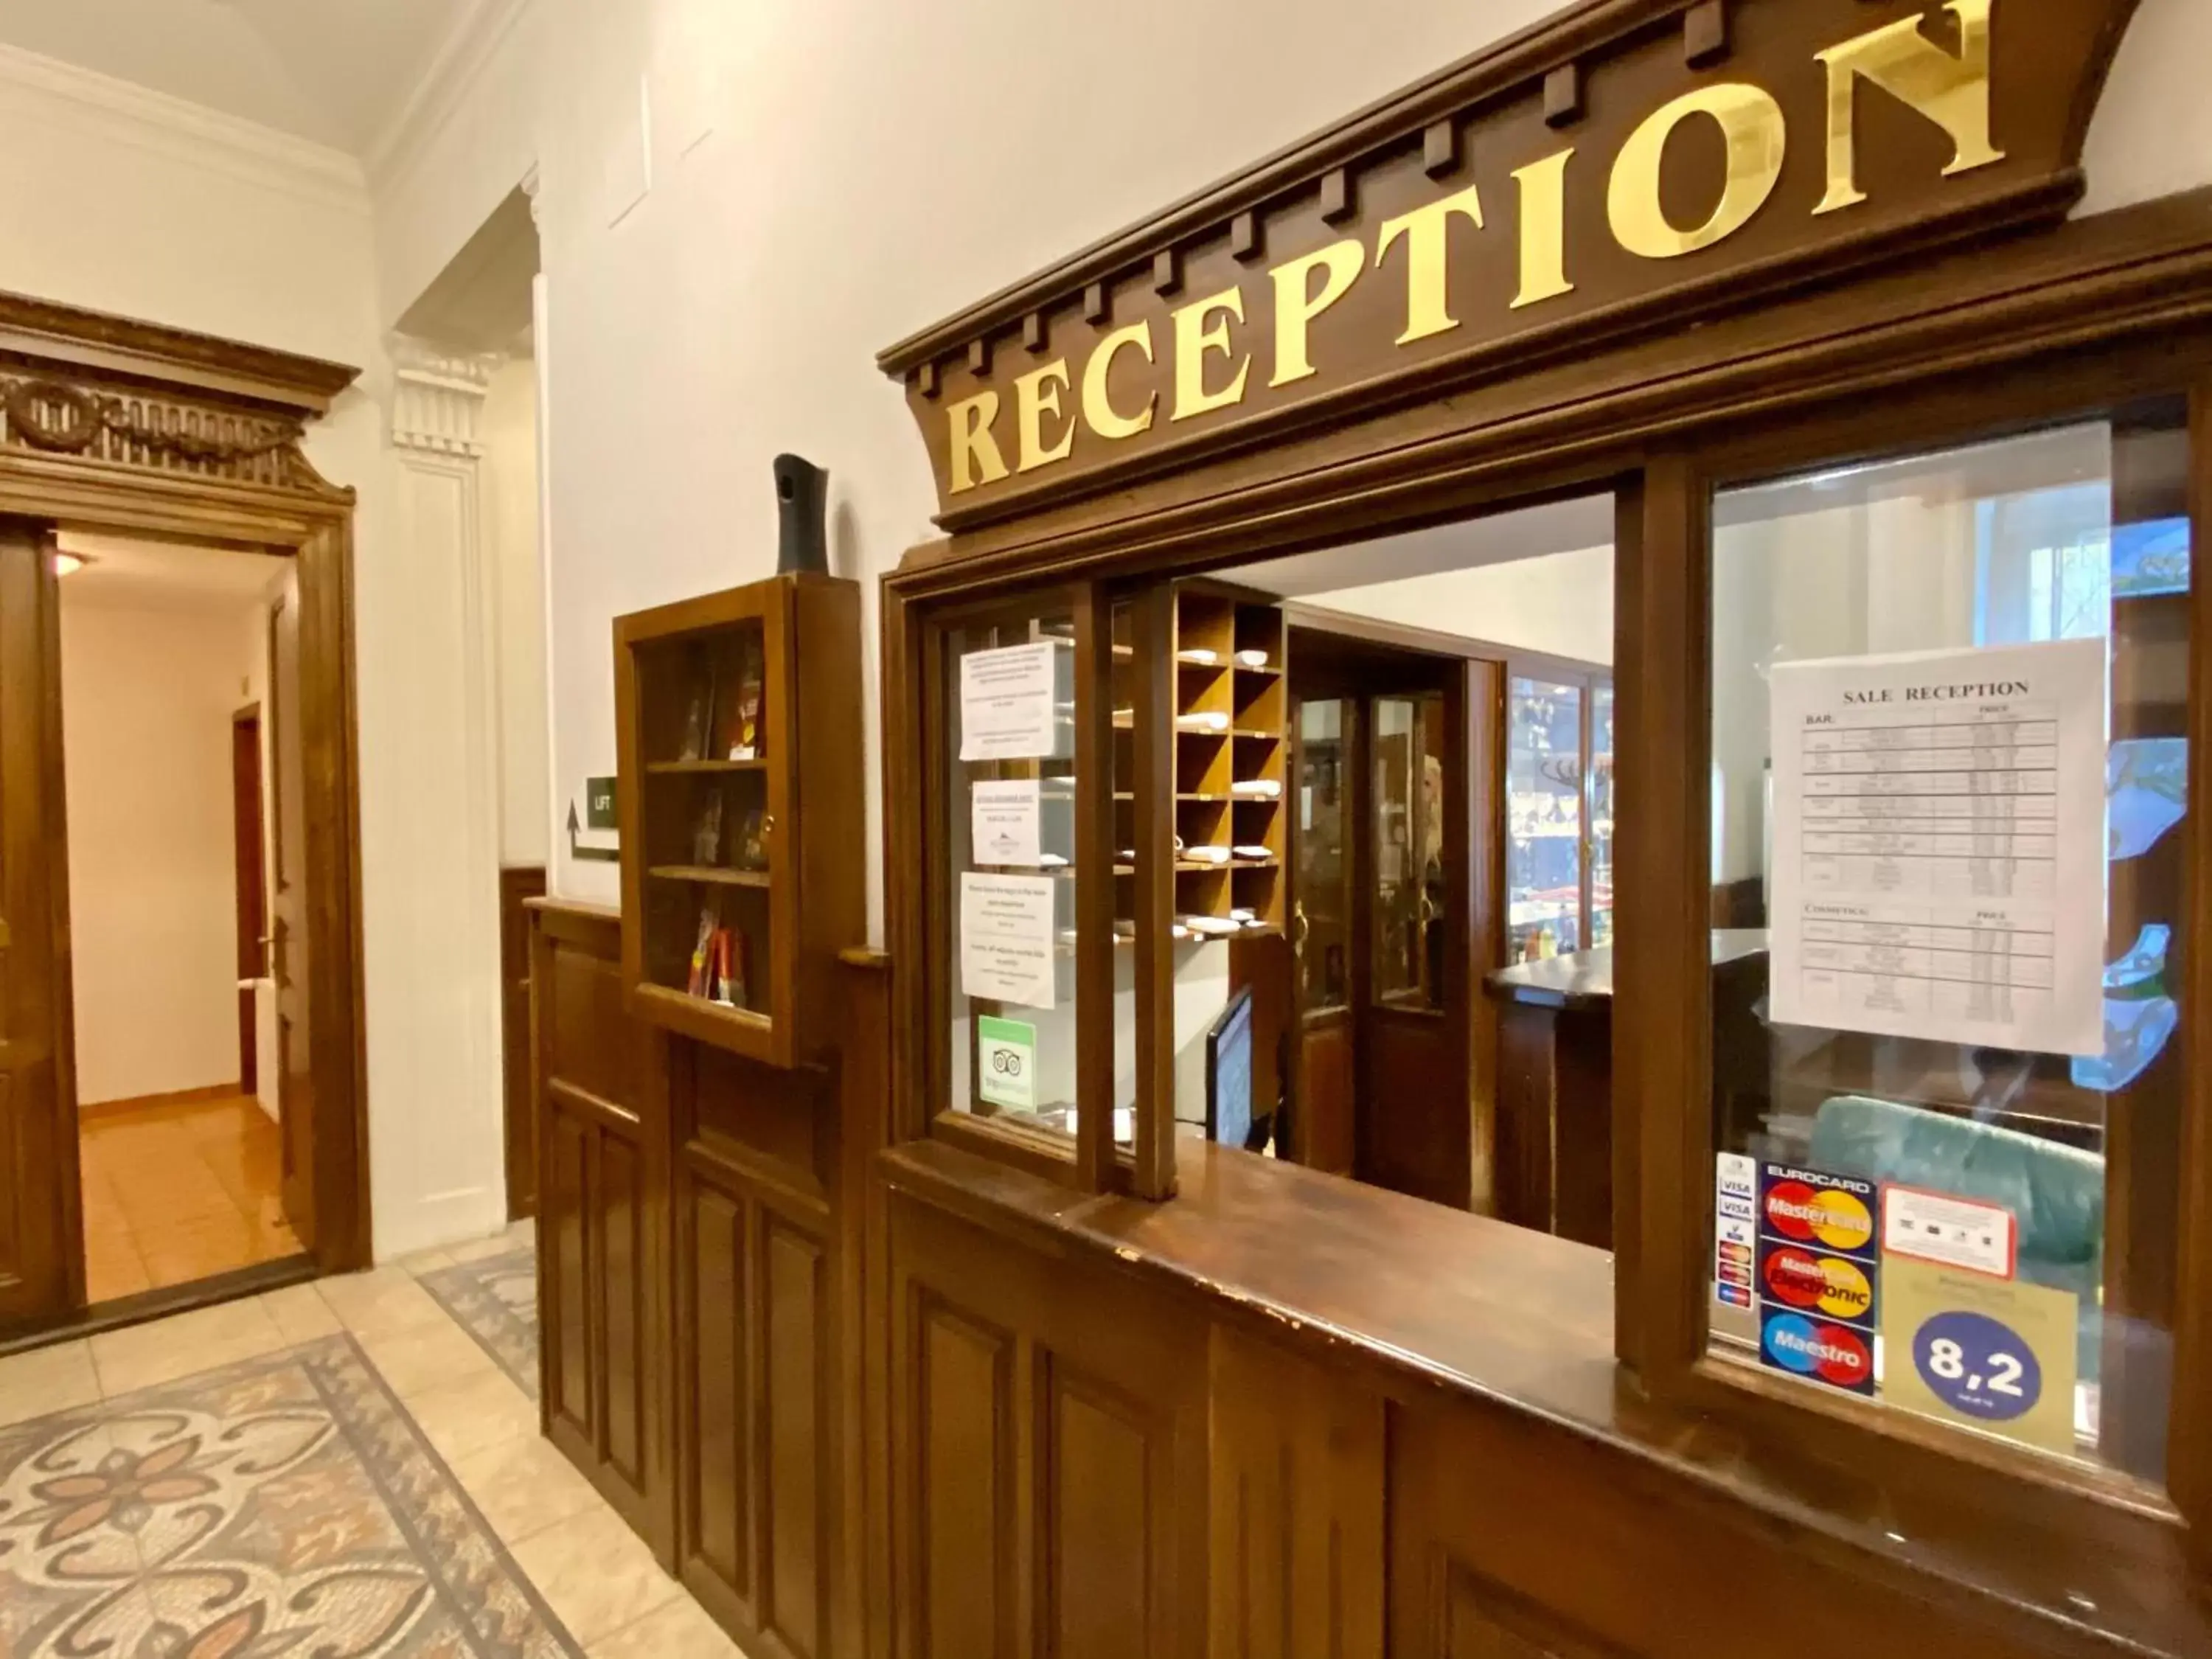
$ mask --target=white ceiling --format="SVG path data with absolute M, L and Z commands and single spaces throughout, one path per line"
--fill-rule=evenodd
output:
M 56 538 L 59 550 L 86 558 L 87 564 L 60 580 L 64 604 L 191 611 L 241 611 L 270 596 L 289 562 L 274 556 L 65 531 Z
M 445 43 L 472 9 L 472 0 L 0 0 L 0 41 L 362 156 L 401 112 Z

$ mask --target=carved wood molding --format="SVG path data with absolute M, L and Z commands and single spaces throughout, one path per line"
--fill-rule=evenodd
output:
M 300 448 L 307 422 L 320 415 L 359 373 L 345 366 L 0 292 L 0 453 L 27 452 L 64 465 L 212 479 L 329 501 L 349 496 L 318 475 Z
M 962 535 L 1310 430 L 1515 379 L 1626 342 L 1665 337 L 1816 283 L 1904 266 L 1946 248 L 2062 221 L 2081 192 L 2081 141 L 2135 0 L 2052 0 L 2029 9 L 1994 0 L 1582 0 L 1580 3 L 884 350 L 878 365 L 902 382 L 936 474 L 941 527 Z

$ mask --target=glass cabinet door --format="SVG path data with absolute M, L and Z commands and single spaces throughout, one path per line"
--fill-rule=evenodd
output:
M 1592 947 L 1609 946 L 1613 942 L 1613 723 L 1614 690 L 1610 680 L 1602 680 L 1592 690 L 1588 766 L 1588 848 L 1589 943 Z
M 1308 1014 L 1343 1007 L 1349 1003 L 1350 852 L 1346 834 L 1350 801 L 1348 707 L 1343 699 L 1305 701 L 1298 708 L 1297 897 L 1292 925 L 1301 1009 Z
M 1583 768 L 1582 721 L 1583 691 L 1578 685 L 1516 676 L 1510 680 L 1507 811 L 1508 957 L 1516 961 L 1534 960 L 1582 949 Z
M 1373 995 L 1376 1000 L 1433 1008 L 1441 1005 L 1445 894 L 1443 788 L 1443 699 L 1433 693 L 1373 699 Z

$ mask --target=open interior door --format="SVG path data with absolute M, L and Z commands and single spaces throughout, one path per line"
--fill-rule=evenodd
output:
M 306 868 L 306 769 L 301 742 L 299 598 L 295 582 L 272 608 L 270 618 L 270 735 L 274 780 L 272 822 L 274 871 L 270 963 L 276 1002 L 276 1052 L 282 1156 L 282 1199 L 286 1218 L 304 1247 L 313 1250 L 315 1241 L 314 1078 L 312 1063 L 309 957 L 312 943 L 307 917 Z
M 64 1316 L 83 1301 L 82 1226 L 72 1053 L 64 801 L 61 784 L 58 596 L 47 531 L 22 520 L 0 520 L 0 1328 L 39 1323 Z

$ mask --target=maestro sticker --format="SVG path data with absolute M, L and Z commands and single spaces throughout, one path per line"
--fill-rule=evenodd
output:
M 1846 1390 L 1871 1394 L 1874 1384 L 1872 1349 L 1869 1340 L 1862 1333 L 1833 1322 L 1814 1321 L 1799 1313 L 1768 1310 L 1762 1322 L 1761 1357 L 1769 1365 Z

